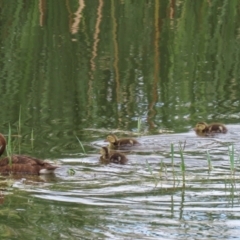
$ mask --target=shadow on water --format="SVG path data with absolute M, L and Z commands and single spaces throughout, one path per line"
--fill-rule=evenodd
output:
M 61 159 L 61 168 L 57 169 L 56 174 L 51 176 L 8 178 L 2 181 L 0 204 L 5 205 L 4 211 L 0 211 L 2 231 L 10 239 L 20 235 L 28 239 L 41 234 L 43 239 L 62 239 L 70 237 L 85 239 L 93 238 L 118 239 L 157 239 L 186 239 L 187 234 L 190 238 L 212 238 L 220 236 L 224 239 L 231 233 L 231 237 L 238 237 L 240 210 L 238 185 L 240 181 L 239 170 L 239 154 L 240 147 L 238 142 L 240 126 L 230 126 L 231 130 L 227 134 L 210 137 L 197 137 L 193 131 L 183 134 L 167 134 L 152 136 L 144 136 L 139 138 L 141 145 L 126 152 L 130 161 L 125 165 L 118 165 L 114 164 L 104 165 L 99 164 L 98 160 L 99 156 L 98 152 L 100 147 L 107 144 L 103 141 L 92 142 L 92 146 L 97 152 L 80 158 L 69 158 Z M 180 142 L 186 142 L 184 151 L 185 171 L 185 186 L 183 182 L 180 165 L 181 159 L 178 146 Z M 234 171 L 231 171 L 229 159 L 229 144 L 234 144 L 235 150 L 235 162 Z M 210 170 L 207 158 L 207 149 L 211 158 L 212 167 Z M 170 147 L 172 143 L 174 147 L 174 157 L 172 158 Z M 75 175 L 67 174 L 69 168 L 74 169 Z M 13 226 L 16 220 L 21 220 L 22 225 Z

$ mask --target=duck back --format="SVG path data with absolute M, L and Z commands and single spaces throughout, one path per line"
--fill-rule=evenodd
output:
M 11 174 L 9 173 L 16 174 L 20 173 L 23 174 L 31 174 L 38 175 L 41 173 L 50 173 L 54 171 L 58 167 L 39 159 L 23 155 L 12 155 L 14 156 L 6 157 L 0 160 L 0 173 L 4 175 L 5 174 Z

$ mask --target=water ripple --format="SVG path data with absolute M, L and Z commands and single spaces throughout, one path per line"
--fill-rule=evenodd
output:
M 240 230 L 238 219 L 240 215 L 240 196 L 238 186 L 240 182 L 238 153 L 239 145 L 235 130 L 234 134 L 229 133 L 223 137 L 218 135 L 213 138 L 202 138 L 195 136 L 193 132 L 185 134 L 174 134 L 151 136 L 144 136 L 139 139 L 143 145 L 126 152 L 129 159 L 128 165 L 100 165 L 99 160 L 98 148 L 107 143 L 99 141 L 91 145 L 96 147 L 96 151 L 86 156 L 60 159 L 61 167 L 56 172 L 55 176 L 43 176 L 36 178 L 26 178 L 13 179 L 13 188 L 8 188 L 4 193 L 5 197 L 10 196 L 30 199 L 29 205 L 32 201 L 40 209 L 44 206 L 49 206 L 54 215 L 60 217 L 63 213 L 68 216 L 66 224 L 60 226 L 67 231 L 72 231 L 77 234 L 90 234 L 91 237 L 103 235 L 105 239 L 109 239 L 113 236 L 119 236 L 113 239 L 130 239 L 134 238 L 147 239 L 191 239 L 214 238 L 220 234 L 223 240 L 230 233 L 232 238 L 239 236 Z M 229 143 L 235 145 L 236 158 L 233 172 L 230 165 L 228 148 Z M 181 167 L 181 157 L 177 143 L 186 141 L 184 152 L 185 169 L 184 176 Z M 85 227 L 78 231 L 72 226 L 82 219 L 83 214 L 87 223 Z M 210 170 L 207 159 L 206 150 L 210 151 L 212 168 Z M 173 163 L 170 148 L 172 142 L 175 148 L 174 161 Z M 19 204 L 17 208 L 22 210 L 29 209 L 28 205 Z M 76 171 L 74 175 L 67 174 L 70 168 Z M 17 195 L 11 195 L 15 190 L 19 190 Z M 41 213 L 34 212 L 35 216 Z

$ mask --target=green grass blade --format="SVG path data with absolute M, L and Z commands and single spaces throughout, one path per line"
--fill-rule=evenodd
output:
M 174 160 L 174 145 L 175 144 L 171 143 L 171 157 L 172 171 L 174 185 L 175 187 L 175 175 Z
M 158 184 L 157 180 L 154 174 L 153 173 L 152 169 L 147 160 L 146 159 L 146 163 L 148 170 L 153 177 L 155 185 L 155 188 Z
M 85 148 L 84 147 L 79 138 L 75 135 L 82 149 L 84 154 L 86 154 Z
M 147 160 L 146 159 L 146 164 L 149 172 L 150 172 L 151 175 L 153 175 L 152 169 Z
M 9 126 L 8 137 L 6 149 L 7 153 L 7 156 L 9 160 L 9 165 L 12 166 L 12 149 L 11 134 L 11 127 L 9 123 Z
M 235 152 L 234 147 L 234 145 L 233 144 L 229 146 L 228 149 L 229 154 L 230 168 L 232 173 L 233 173 L 235 169 L 234 154 L 234 150 Z
M 182 174 L 183 185 L 185 185 L 185 160 L 183 155 L 183 151 L 185 147 L 186 144 L 186 140 L 183 147 L 182 148 L 182 144 L 180 141 L 179 146 L 179 147 L 181 162 L 180 166 Z
M 174 146 L 172 142 L 171 144 L 171 160 L 172 166 L 174 163 Z
M 213 169 L 210 153 L 209 155 L 209 151 L 207 151 L 207 158 L 209 171 L 211 171 Z
M 19 117 L 18 130 L 18 135 L 21 135 L 21 114 L 22 116 L 21 111 L 21 104 L 20 106 L 19 113 Z
M 34 145 L 33 147 L 34 137 L 34 130 L 32 128 L 31 135 L 31 140 L 30 138 L 31 143 L 31 147 L 33 150 Z
M 140 134 L 142 127 L 142 121 L 140 117 L 138 117 L 138 127 L 137 125 L 138 130 L 138 134 Z

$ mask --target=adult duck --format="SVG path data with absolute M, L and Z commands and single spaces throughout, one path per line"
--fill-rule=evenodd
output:
M 35 175 L 52 173 L 59 166 L 54 166 L 42 160 L 33 157 L 22 155 L 11 155 L 13 156 L 8 156 L 1 159 L 0 160 L 0 174 L 4 175 L 9 174 L 31 174 Z M 4 152 L 7 144 L 6 141 L 5 137 L 0 133 L 0 157 Z

